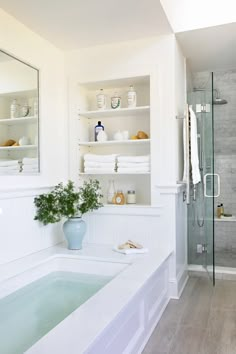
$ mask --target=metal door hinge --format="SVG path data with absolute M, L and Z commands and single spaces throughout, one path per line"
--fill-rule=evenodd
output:
M 196 113 L 209 113 L 211 111 L 210 106 L 210 104 L 196 104 Z
M 197 244 L 197 253 L 207 253 L 207 244 Z

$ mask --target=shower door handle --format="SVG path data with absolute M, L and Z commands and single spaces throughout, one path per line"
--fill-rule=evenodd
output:
M 208 173 L 204 175 L 204 182 L 203 180 L 204 188 L 204 196 L 207 197 L 211 197 L 209 198 L 215 197 L 219 197 L 220 195 L 220 175 L 215 173 Z M 209 195 L 207 192 L 207 178 L 209 178 L 210 177 L 217 177 L 217 194 L 215 194 Z

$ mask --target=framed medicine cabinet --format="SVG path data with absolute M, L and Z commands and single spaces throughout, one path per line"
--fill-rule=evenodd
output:
M 0 51 L 0 175 L 33 175 L 39 173 L 39 70 L 1 50 Z

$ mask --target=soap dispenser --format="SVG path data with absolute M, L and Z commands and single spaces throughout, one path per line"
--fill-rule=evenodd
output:
M 98 141 L 98 135 L 100 131 L 104 131 L 104 127 L 101 123 L 101 121 L 98 121 L 98 123 L 95 127 L 94 129 L 95 137 L 95 141 Z

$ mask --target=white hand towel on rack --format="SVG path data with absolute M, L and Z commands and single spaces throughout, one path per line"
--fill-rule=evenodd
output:
M 192 108 L 193 107 L 189 107 L 190 117 L 191 131 L 190 135 L 191 153 L 191 160 L 192 174 L 192 178 L 193 184 L 198 184 L 201 180 L 201 176 L 199 168 L 198 146 L 197 131 L 197 121 L 196 116 Z
M 187 134 L 186 130 L 188 127 L 188 125 L 185 120 L 189 119 L 188 114 L 186 114 L 186 116 L 183 121 L 183 145 L 184 161 L 184 166 L 183 177 L 182 181 L 185 182 L 187 181 L 187 149 L 188 148 L 187 143 Z

